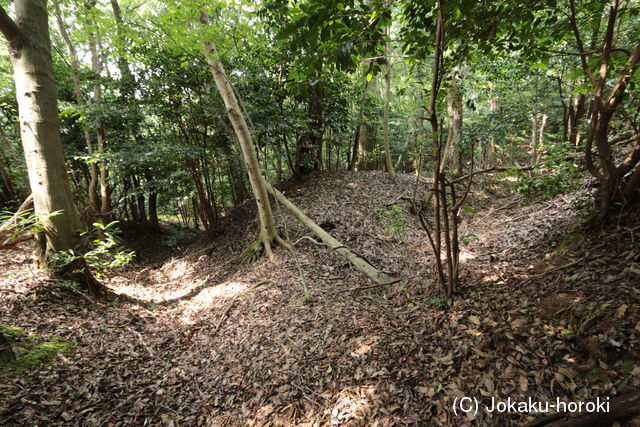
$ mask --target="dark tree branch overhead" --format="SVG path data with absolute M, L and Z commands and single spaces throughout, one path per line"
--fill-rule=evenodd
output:
M 6 12 L 3 7 L 0 6 L 0 31 L 3 35 L 10 45 L 12 49 L 17 49 L 23 40 L 24 38 L 24 34 L 16 23 Z
M 571 26 L 575 36 L 581 62 L 583 70 L 588 77 L 591 83 L 595 88 L 596 82 L 595 77 L 589 68 L 587 61 L 587 54 L 584 47 L 578 26 L 577 27 L 575 4 L 574 0 L 570 0 L 569 4 L 571 12 L 569 16 Z

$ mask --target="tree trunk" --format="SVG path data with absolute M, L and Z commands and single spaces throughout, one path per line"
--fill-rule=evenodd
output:
M 100 189 L 100 205 L 99 216 L 103 224 L 107 224 L 111 222 L 112 218 L 111 207 L 111 189 L 109 188 L 108 177 L 109 175 L 107 162 L 103 159 L 106 149 L 105 144 L 105 131 L 102 118 L 98 118 L 96 130 L 97 153 L 103 157 L 99 162 L 99 175 L 98 177 Z M 99 78 L 102 69 L 101 60 L 99 55 L 97 38 L 97 27 L 92 19 L 88 19 L 87 23 L 90 29 L 89 40 L 89 47 L 91 54 L 92 71 L 95 75 L 94 78 Z M 93 92 L 93 101 L 96 107 L 99 107 L 102 101 L 102 85 L 98 82 L 94 85 Z M 91 9 L 95 7 L 95 0 L 88 3 L 88 7 Z
M 248 250 L 252 252 L 261 252 L 263 248 L 268 258 L 273 258 L 272 247 L 275 243 L 287 248 L 291 247 L 279 237 L 268 197 L 266 183 L 260 171 L 259 165 L 251 135 L 230 82 L 227 77 L 215 45 L 212 41 L 206 41 L 201 44 L 218 90 L 224 102 L 228 116 L 237 136 L 242 151 L 245 164 L 250 180 L 258 210 L 260 222 L 260 229 L 259 238 Z M 208 18 L 203 14 L 202 18 L 203 24 L 208 24 Z
M 384 126 L 383 135 L 385 155 L 385 162 L 386 170 L 391 181 L 395 183 L 396 176 L 391 157 L 389 135 L 389 117 L 390 103 L 391 81 L 391 73 L 392 67 L 390 55 L 390 27 L 385 27 L 385 34 L 387 38 L 385 41 L 384 48 L 386 60 L 386 66 L 384 78 L 385 82 L 385 93 L 383 118 Z
M 458 66 L 451 72 L 451 78 L 450 87 L 447 93 L 447 103 L 448 119 L 449 123 L 447 139 L 440 171 L 445 172 L 447 164 L 451 163 L 451 168 L 457 176 L 462 175 L 461 149 L 460 143 L 463 121 L 463 103 L 462 72 Z
M 56 87 L 54 82 L 46 4 L 46 0 L 16 0 L 15 5 L 15 23 L 0 6 L 0 29 L 9 42 L 11 61 L 13 66 L 18 104 L 21 136 L 35 208 L 44 227 L 44 239 L 39 239 L 42 265 L 48 266 L 49 256 L 58 251 L 81 250 L 83 245 L 79 233 L 82 226 L 70 189 L 60 135 L 60 126 L 58 116 Z M 77 281 L 95 295 L 102 295 L 105 289 L 92 276 L 84 259 L 80 258 L 77 262 L 58 273 Z M 59 215 L 50 215 L 58 211 Z
M 496 151 L 496 147 L 495 138 L 492 133 L 487 144 L 483 161 L 485 167 L 489 167 L 493 162 Z M 497 107 L 497 97 L 491 96 L 489 100 L 489 111 L 494 112 Z
M 152 227 L 156 228 L 160 228 L 158 216 L 157 211 L 157 205 L 158 193 L 154 186 L 153 182 L 154 178 L 152 172 L 148 169 L 144 174 L 147 185 L 149 189 L 148 196 L 148 206 L 149 222 Z
M 353 146 L 351 156 L 348 161 L 347 169 L 350 171 L 356 169 L 359 159 L 359 146 L 361 126 L 363 124 L 363 120 L 365 105 L 364 106 L 367 93 L 368 82 L 368 75 L 369 74 L 365 73 L 365 79 L 363 87 L 359 101 L 358 110 L 358 114 L 356 122 L 356 129 L 354 137 Z M 369 66 L 369 71 L 371 68 Z
M 132 186 L 133 186 L 136 200 L 138 215 L 139 223 L 147 223 L 147 216 L 145 202 L 145 197 L 142 191 L 139 180 L 136 174 L 132 172 L 131 176 Z
M 575 147 L 579 146 L 580 140 L 579 127 L 582 120 L 585 116 L 586 112 L 586 96 L 583 94 L 579 94 L 574 101 L 573 100 L 569 112 L 569 120 L 570 124 L 569 129 L 569 141 L 571 145 Z
M 537 155 L 538 133 L 538 119 L 537 112 L 534 111 L 531 115 L 531 134 L 530 145 L 531 149 L 530 156 L 530 164 L 533 166 L 537 165 Z
M 67 47 L 71 68 L 71 73 L 74 86 L 74 92 L 76 99 L 76 103 L 80 106 L 86 106 L 86 101 L 81 89 L 81 83 L 79 77 L 79 62 L 77 52 L 73 43 L 66 29 L 59 6 L 59 1 L 54 1 L 54 8 L 60 33 Z M 89 205 L 90 214 L 93 221 L 100 211 L 100 204 L 97 192 L 98 178 L 98 166 L 94 161 L 90 161 L 88 165 L 90 173 L 88 185 Z M 91 133 L 87 127 L 83 125 L 83 132 L 89 157 L 94 156 L 94 151 Z
M 539 164 L 541 160 L 542 153 L 544 149 L 544 137 L 546 129 L 548 116 L 546 114 L 542 114 L 541 122 L 538 137 L 538 142 L 537 147 L 535 151 L 535 165 Z
M 376 136 L 375 129 L 370 124 L 366 122 L 366 118 L 363 117 L 361 121 L 358 136 L 358 152 L 356 166 L 356 170 L 372 170 L 375 166 L 371 158 L 371 153 L 374 149 L 376 144 Z M 375 77 L 373 77 L 367 86 L 363 106 L 365 108 L 367 96 L 372 97 L 377 96 L 377 86 Z

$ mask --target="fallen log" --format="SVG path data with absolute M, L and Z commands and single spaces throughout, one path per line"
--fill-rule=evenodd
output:
M 577 416 L 571 417 L 567 414 L 562 414 L 556 413 L 533 421 L 525 425 L 526 427 L 596 427 L 612 425 L 616 421 L 622 421 L 640 415 L 640 392 L 634 392 L 610 398 L 607 412 L 592 412 Z
M 267 183 L 267 191 L 274 196 L 276 200 L 280 203 L 295 217 L 306 226 L 326 244 L 349 261 L 359 270 L 375 282 L 379 284 L 386 284 L 394 281 L 394 279 L 380 271 L 360 256 L 351 251 L 340 242 L 324 230 L 317 224 L 307 216 L 280 192 Z
M 10 219 L 0 225 L 0 250 L 5 250 L 9 249 L 14 250 L 20 250 L 17 246 L 19 243 L 30 240 L 33 236 L 25 236 L 14 231 L 15 227 L 24 219 L 21 214 L 28 210 L 33 208 L 34 204 L 32 195 L 30 195 L 20 206 Z

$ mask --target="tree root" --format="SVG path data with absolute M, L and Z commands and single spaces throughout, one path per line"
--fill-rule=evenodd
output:
M 268 259 L 273 260 L 274 257 L 273 252 L 273 248 L 279 247 L 288 251 L 292 250 L 292 246 L 278 235 L 268 239 L 260 237 L 242 252 L 246 263 L 252 263 L 256 261 L 264 255 L 266 255 Z
M 85 289 L 95 298 L 105 298 L 109 293 L 108 289 L 99 281 L 94 277 L 84 258 L 77 258 L 60 270 L 56 271 L 55 275 L 64 280 L 69 280 L 80 284 L 81 288 Z

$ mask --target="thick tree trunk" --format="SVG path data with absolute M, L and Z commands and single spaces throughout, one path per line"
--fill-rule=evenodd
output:
M 36 213 L 40 215 L 44 228 L 44 239 L 40 240 L 44 246 L 37 252 L 43 256 L 42 265 L 48 265 L 48 257 L 57 251 L 76 250 L 83 248 L 79 233 L 82 226 L 70 189 L 60 135 L 60 128 L 58 116 L 56 87 L 54 82 L 46 4 L 46 0 L 16 0 L 15 5 L 16 23 L 8 17 L 4 9 L 0 8 L 0 29 L 9 42 L 11 50 L 11 61 L 13 66 L 18 104 L 21 136 Z M 96 296 L 102 294 L 104 289 L 92 276 L 83 258 L 60 273 L 78 281 Z M 50 215 L 58 211 L 59 215 Z
M 258 240 L 248 250 L 254 252 L 260 252 L 264 247 L 264 251 L 269 258 L 273 258 L 272 247 L 275 243 L 285 247 L 291 247 L 279 237 L 268 197 L 266 182 L 261 173 L 252 138 L 230 82 L 227 77 L 214 42 L 201 42 L 202 47 L 219 92 L 224 102 L 229 119 L 238 138 L 258 209 L 260 224 L 260 232 Z M 208 20 L 203 14 L 202 22 L 206 24 Z

